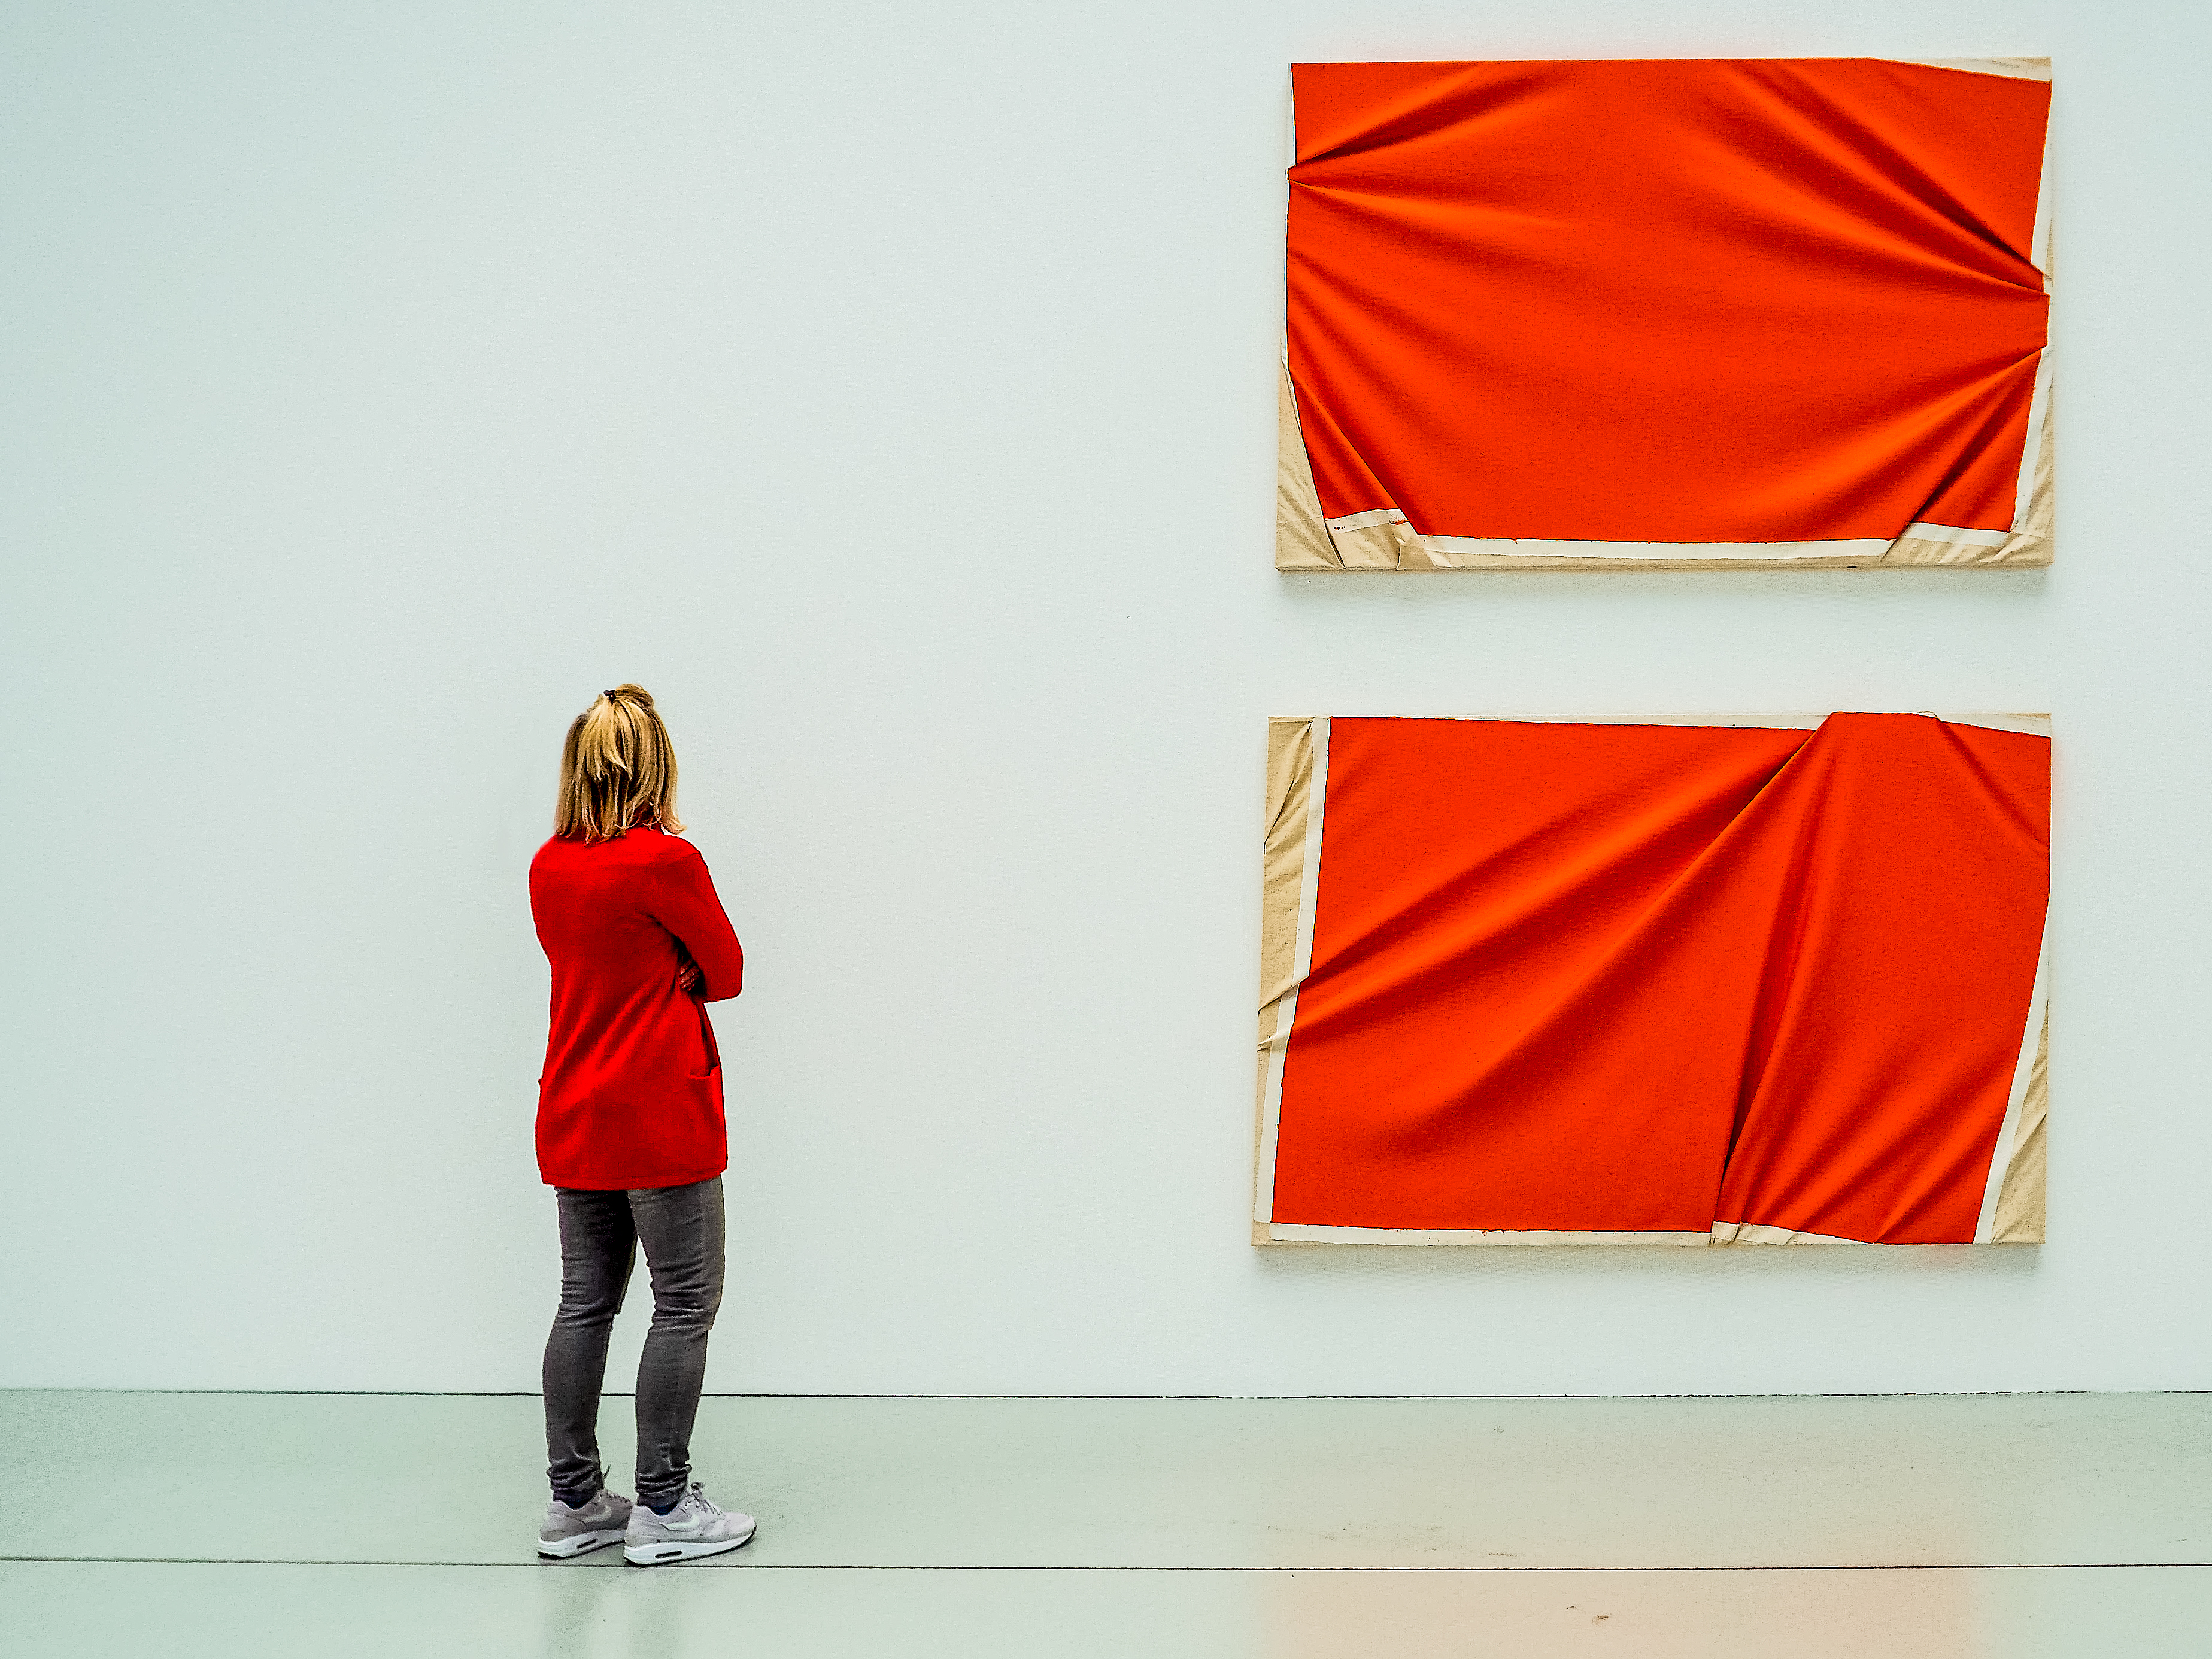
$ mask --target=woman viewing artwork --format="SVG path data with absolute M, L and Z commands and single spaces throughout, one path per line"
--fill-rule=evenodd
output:
M 722 1172 L 727 1164 L 720 1066 L 706 1004 L 739 994 L 744 955 L 704 864 L 676 816 L 677 765 L 667 730 L 642 687 L 626 684 L 605 692 L 568 729 L 553 833 L 532 864 L 529 890 L 537 933 L 552 968 L 550 1031 L 536 1121 L 542 1178 L 556 1190 L 563 1285 L 542 1367 L 552 1496 L 538 1539 L 540 1555 L 565 1559 L 620 1540 L 628 1561 L 642 1566 L 733 1551 L 754 1535 L 752 1516 L 719 1509 L 692 1479 L 688 1449 L 725 1273 Z M 607 1490 L 595 1434 L 609 1337 L 641 1243 L 655 1304 L 636 1382 L 636 1502 Z

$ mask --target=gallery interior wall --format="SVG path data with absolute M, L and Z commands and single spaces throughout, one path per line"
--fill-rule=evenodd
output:
M 0 1279 L 0 1384 L 256 1389 L 528 1389 L 556 1285 L 551 1205 L 530 1158 L 546 978 L 524 893 L 563 724 L 599 687 L 635 678 L 660 697 L 684 759 L 683 805 L 750 956 L 747 993 L 717 1012 L 732 1098 L 732 1277 L 709 1386 L 725 1391 L 1429 1394 L 2205 1388 L 2212 1380 L 2211 1087 L 2202 1033 L 2212 995 L 2207 410 L 2205 11 L 2176 3 L 1413 3 L 394 5 L 17 4 L 0 20 L 0 494 L 7 792 L 0 1075 L 10 1268 Z M 1247 1243 L 1264 720 L 1267 714 L 1832 708 L 2052 709 L 2057 719 L 2051 1243 L 2026 1250 L 1255 1251 Z M 2057 358 L 2064 441 L 2058 564 L 2050 571 L 1298 577 L 1271 568 L 1286 66 L 1292 58 L 2048 53 L 2057 58 Z

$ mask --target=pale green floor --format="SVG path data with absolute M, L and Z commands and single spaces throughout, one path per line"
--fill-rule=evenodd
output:
M 1303 1401 L 708 1399 L 694 1448 L 711 1492 L 762 1517 L 760 1540 L 738 1554 L 688 1568 L 623 1570 L 617 1553 L 541 1565 L 530 1549 L 542 1493 L 537 1401 L 528 1397 L 0 1393 L 0 1457 L 13 1500 L 0 1511 L 0 1654 L 609 1656 L 1206 1656 L 1207 1659 L 1584 1655 L 1864 1659 L 2212 1656 L 2212 1397 L 2188 1395 L 1661 1401 Z M 608 1401 L 608 1446 L 627 1437 L 628 1401 Z

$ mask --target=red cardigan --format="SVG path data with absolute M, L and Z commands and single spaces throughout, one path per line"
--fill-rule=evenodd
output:
M 727 1163 L 720 1058 L 704 1003 L 738 995 L 744 956 L 700 854 L 686 842 L 650 826 L 589 845 L 580 837 L 549 839 L 532 861 L 529 888 L 537 933 L 552 968 L 550 1031 L 537 1119 L 537 1150 L 542 1177 L 549 1185 L 584 1189 L 651 1188 L 693 1183 L 721 1173 Z M 689 995 L 678 986 L 678 964 L 686 952 L 702 972 L 701 988 Z

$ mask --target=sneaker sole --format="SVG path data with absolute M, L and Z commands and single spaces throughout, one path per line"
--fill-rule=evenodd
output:
M 650 1566 L 702 1559 L 738 1549 L 752 1540 L 757 1528 L 740 1537 L 701 1543 L 668 1540 L 641 1546 L 626 1544 L 623 1553 L 626 1562 L 641 1566 Z
M 538 1553 L 542 1557 L 550 1559 L 568 1559 L 607 1545 L 622 1542 L 626 1538 L 626 1529 L 580 1534 L 570 1538 L 551 1542 L 541 1540 L 538 1545 Z

